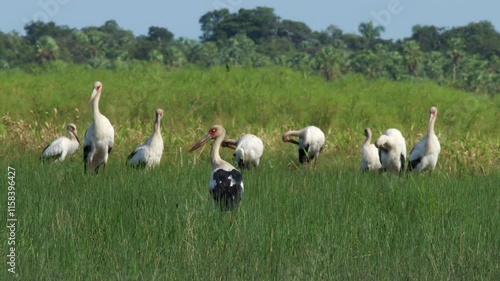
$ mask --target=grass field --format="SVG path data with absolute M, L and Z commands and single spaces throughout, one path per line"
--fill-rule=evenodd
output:
M 396 177 L 391 175 L 361 174 L 351 171 L 320 168 L 315 172 L 279 165 L 272 167 L 266 162 L 257 170 L 244 172 L 246 190 L 241 208 L 230 223 L 228 214 L 212 210 L 207 190 L 209 166 L 205 155 L 205 163 L 188 170 L 166 165 L 149 172 L 120 169 L 111 170 L 107 177 L 84 177 L 80 161 L 71 161 L 65 165 L 42 166 L 31 161 L 12 163 L 17 172 L 17 212 L 19 227 L 17 234 L 19 280 L 152 280 L 274 279 L 285 280 L 338 279 L 499 280 L 499 247 L 500 243 L 498 175 L 485 177 L 466 174 L 451 177 L 446 175 Z
M 42 72 L 0 72 L 0 96 L 2 169 L 6 186 L 8 165 L 16 170 L 16 276 L 7 271 L 8 229 L 2 229 L 0 280 L 281 280 L 402 280 L 500 280 L 500 211 L 499 172 L 500 128 L 497 124 L 500 100 L 443 88 L 424 81 L 403 82 L 370 81 L 354 76 L 330 83 L 323 82 L 321 78 L 284 69 L 233 69 L 228 73 L 223 69 L 165 71 L 154 66 L 119 71 L 93 70 L 64 65 L 56 65 Z M 245 193 L 242 206 L 230 222 L 228 213 L 213 211 L 208 194 L 209 147 L 188 155 L 187 150 L 215 122 L 224 125 L 231 137 L 251 132 L 263 137 L 266 148 L 258 170 L 244 171 Z M 433 175 L 412 175 L 368 174 L 359 172 L 359 152 L 364 127 L 371 127 L 376 137 L 388 127 L 398 127 L 406 137 L 409 150 L 425 131 L 430 105 L 440 108 L 436 130 L 441 141 L 442 151 L 437 170 Z M 91 119 L 91 112 L 82 113 L 96 79 L 104 83 L 101 110 L 116 127 L 115 146 L 110 157 L 108 175 L 83 176 L 82 151 L 61 164 L 41 164 L 37 158 L 46 144 L 64 131 L 67 122 L 77 123 L 81 138 Z M 166 152 L 159 168 L 149 171 L 128 170 L 124 165 L 127 154 L 151 133 L 154 111 L 158 106 L 166 110 L 162 126 Z M 315 172 L 297 165 L 296 148 L 280 141 L 281 134 L 290 128 L 300 128 L 310 124 L 321 127 L 327 136 L 327 144 Z M 0 202 L 0 212 L 7 218 L 6 191 Z M 232 151 L 223 150 L 223 159 L 231 159 Z

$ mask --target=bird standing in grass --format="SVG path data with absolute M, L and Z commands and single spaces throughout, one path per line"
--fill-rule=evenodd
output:
M 234 160 L 238 165 L 239 168 L 244 168 L 249 169 L 253 167 L 257 167 L 260 163 L 260 159 L 263 155 L 264 147 L 262 140 L 258 137 L 252 134 L 246 134 L 237 140 L 231 139 L 225 139 L 222 144 L 223 147 L 227 147 L 231 148 L 235 150 L 234 156 Z
M 93 113 L 93 121 L 85 132 L 84 145 L 84 160 L 85 164 L 84 168 L 85 172 L 90 171 L 97 174 L 99 168 L 103 163 L 104 167 L 104 173 L 106 173 L 108 156 L 112 149 L 114 142 L 114 129 L 109 120 L 99 112 L 99 102 L 102 91 L 102 82 L 94 82 L 94 89 L 88 102 L 87 107 L 92 103 Z
M 303 129 L 299 130 L 293 130 L 289 131 L 282 136 L 282 140 L 285 142 L 289 142 L 298 145 L 299 161 L 301 163 L 308 163 L 315 158 L 315 166 L 319 155 L 322 150 L 325 142 L 325 136 L 321 129 L 317 127 L 313 126 L 308 126 Z M 291 137 L 299 137 L 298 141 L 290 138 Z
M 149 168 L 160 164 L 164 146 L 160 128 L 160 122 L 163 116 L 164 111 L 161 109 L 157 109 L 153 133 L 143 144 L 136 147 L 132 153 L 128 156 L 127 161 L 128 164 L 135 167 L 145 167 Z
M 436 166 L 440 152 L 441 148 L 440 143 L 434 131 L 434 125 L 437 117 L 438 111 L 436 107 L 431 107 L 429 112 L 430 114 L 427 130 L 427 134 L 415 145 L 410 154 L 409 161 L 409 165 L 408 169 L 411 171 L 413 170 L 417 172 L 425 170 L 432 172 Z
M 221 145 L 225 137 L 226 133 L 225 129 L 219 125 L 214 125 L 209 129 L 207 134 L 188 151 L 192 152 L 213 139 L 215 140 L 211 150 L 211 162 L 212 170 L 209 183 L 209 191 L 216 205 L 220 206 L 221 210 L 232 210 L 238 207 L 243 195 L 244 190 L 243 181 L 243 177 L 240 171 L 221 158 L 219 153 Z
M 365 128 L 364 132 L 366 138 L 362 145 L 361 150 L 362 159 L 361 160 L 361 171 L 366 171 L 379 170 L 382 166 L 380 161 L 379 154 L 377 147 L 373 144 L 371 144 L 372 133 L 369 128 Z
M 406 159 L 406 143 L 404 138 L 399 130 L 392 128 L 385 131 L 383 135 L 376 140 L 375 145 L 379 150 L 379 155 L 383 170 L 398 172 L 403 172 Z
M 65 136 L 60 137 L 52 142 L 44 149 L 40 158 L 43 160 L 51 158 L 55 158 L 60 157 L 56 161 L 60 162 L 64 161 L 67 156 L 75 153 L 80 145 L 80 141 L 77 134 L 77 129 L 75 124 L 69 123 L 66 128 L 69 134 L 69 138 Z

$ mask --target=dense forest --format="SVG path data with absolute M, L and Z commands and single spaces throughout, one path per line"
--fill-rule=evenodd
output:
M 170 68 L 193 66 L 206 67 L 224 65 L 230 67 L 261 67 L 271 65 L 287 66 L 308 73 L 320 74 L 327 80 L 333 80 L 347 74 L 360 73 L 371 79 L 385 78 L 394 80 L 413 79 L 430 79 L 438 83 L 477 93 L 500 94 L 500 34 L 490 22 L 486 21 L 450 28 L 417 25 L 413 27 L 411 36 L 397 41 L 380 39 L 384 30 L 383 26 L 375 26 L 373 22 L 359 23 L 359 34 L 345 33 L 334 24 L 321 31 L 313 31 L 305 23 L 281 18 L 269 7 L 258 7 L 254 9 L 242 9 L 233 13 L 226 9 L 214 10 L 203 15 L 199 20 L 202 34 L 198 40 L 177 38 L 166 27 L 150 26 L 147 35 L 135 36 L 131 31 L 121 28 L 116 21 L 110 20 L 97 27 L 92 26 L 78 29 L 58 25 L 53 22 L 32 22 L 25 25 L 25 36 L 15 32 L 4 33 L 0 31 L 0 70 L 17 69 L 28 71 L 39 65 L 62 63 L 84 64 L 92 68 L 122 68 L 145 62 L 157 64 Z

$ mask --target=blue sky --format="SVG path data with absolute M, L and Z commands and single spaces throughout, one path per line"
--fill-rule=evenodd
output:
M 266 1 L 256 0 L 183 0 L 173 1 L 149 0 L 131 1 L 81 0 L 13 0 L 0 3 L 0 31 L 7 32 L 14 30 L 23 33 L 23 27 L 28 21 L 40 19 L 71 27 L 80 28 L 87 26 L 99 26 L 109 19 L 115 19 L 121 27 L 132 30 L 135 35 L 146 34 L 149 26 L 155 25 L 168 28 L 177 37 L 196 39 L 201 35 L 198 20 L 203 14 L 214 9 L 227 8 L 234 12 L 241 8 L 250 9 L 261 5 L 274 8 L 276 14 L 282 18 L 304 22 L 315 31 L 324 30 L 330 24 L 338 25 L 345 33 L 356 33 L 359 23 L 371 21 L 384 26 L 386 30 L 382 37 L 388 39 L 397 39 L 410 36 L 412 26 L 417 24 L 444 27 L 453 27 L 483 20 L 490 20 L 498 32 L 500 28 L 500 1 L 496 0 L 356 0 L 347 1 L 323 0 L 299 1 L 271 0 Z

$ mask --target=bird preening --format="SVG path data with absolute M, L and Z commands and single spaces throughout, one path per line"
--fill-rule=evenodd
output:
M 221 210 L 232 210 L 237 208 L 243 196 L 244 189 L 243 182 L 243 176 L 235 167 L 221 158 L 219 153 L 223 140 L 225 139 L 226 131 L 221 125 L 213 125 L 208 131 L 206 135 L 189 149 L 190 153 L 207 143 L 214 138 L 214 143 L 211 150 L 211 162 L 212 170 L 209 181 L 209 192 L 213 199 L 215 204 L 220 206 Z
M 85 133 L 84 144 L 84 171 L 97 174 L 100 166 L 104 165 L 104 174 L 106 171 L 108 158 L 114 143 L 114 129 L 107 117 L 100 113 L 99 106 L 99 101 L 101 97 L 103 87 L 102 82 L 95 82 L 93 91 L 87 105 L 87 109 L 92 103 L 93 117 L 93 122 L 90 124 Z
M 229 211 L 237 209 L 243 197 L 244 190 L 243 177 L 242 173 L 232 165 L 220 157 L 220 147 L 226 147 L 234 149 L 234 161 L 240 169 L 258 168 L 264 149 L 263 141 L 257 136 L 248 133 L 237 139 L 226 139 L 226 131 L 221 125 L 213 125 L 201 140 L 195 143 L 188 151 L 192 152 L 214 139 L 210 156 L 212 169 L 209 179 L 209 192 L 215 205 L 223 211 Z M 108 158 L 114 144 L 114 129 L 107 117 L 100 112 L 99 103 L 102 93 L 103 84 L 96 81 L 86 109 L 92 105 L 93 119 L 85 133 L 83 146 L 84 166 L 85 173 L 97 174 L 102 164 L 106 174 Z M 386 130 L 375 142 L 371 144 L 372 136 L 371 128 L 364 128 L 365 139 L 361 146 L 361 163 L 360 167 L 362 171 L 391 171 L 400 173 L 405 169 L 406 157 L 406 141 L 399 129 L 391 128 Z M 436 107 L 430 107 L 426 134 L 413 148 L 409 157 L 408 170 L 417 172 L 427 170 L 431 171 L 435 169 L 441 149 L 439 141 L 434 131 L 434 127 L 438 112 Z M 164 114 L 163 110 L 159 108 L 155 110 L 153 131 L 149 138 L 133 150 L 128 157 L 126 163 L 134 167 L 153 167 L 160 164 L 164 148 L 163 138 L 161 132 L 161 120 Z M 298 159 L 300 163 L 307 164 L 314 160 L 314 167 L 325 144 L 325 135 L 322 130 L 314 126 L 308 126 L 302 129 L 289 131 L 282 135 L 282 141 L 295 144 L 298 148 Z M 56 158 L 58 162 L 64 161 L 66 157 L 75 153 L 80 145 L 76 125 L 71 123 L 67 125 L 68 137 L 60 137 L 48 145 L 42 152 L 41 159 Z
M 66 157 L 75 153 L 80 145 L 80 141 L 77 134 L 77 129 L 75 124 L 69 123 L 66 128 L 69 134 L 69 138 L 65 136 L 60 137 L 55 140 L 48 145 L 43 151 L 40 159 L 43 160 L 51 158 L 57 158 L 56 162 L 61 162 L 65 160 Z
M 248 169 L 259 166 L 260 160 L 263 154 L 264 146 L 262 140 L 258 137 L 252 134 L 246 134 L 237 140 L 231 139 L 226 139 L 222 142 L 222 146 L 234 149 L 234 161 L 240 169 Z
M 301 164 L 308 163 L 314 159 L 315 159 L 315 164 L 316 166 L 317 159 L 324 146 L 325 142 L 325 136 L 321 129 L 317 127 L 313 126 L 308 126 L 300 130 L 291 130 L 285 133 L 282 137 L 282 141 L 296 144 L 298 147 L 298 151 L 299 161 Z M 298 141 L 291 138 L 292 137 L 298 137 Z
M 405 167 L 406 157 L 406 143 L 405 139 L 402 134 L 399 130 L 394 128 L 390 128 L 385 131 L 383 135 L 382 135 L 376 140 L 375 145 L 379 151 L 379 155 L 381 164 L 384 171 L 391 171 L 399 173 L 403 171 Z
M 160 122 L 163 116 L 164 112 L 162 109 L 156 109 L 156 114 L 154 126 L 152 135 L 141 145 L 137 146 L 128 157 L 127 160 L 128 165 L 139 168 L 145 167 L 150 168 L 159 165 L 162 157 L 164 147 L 163 143 L 163 139 L 161 133 Z

